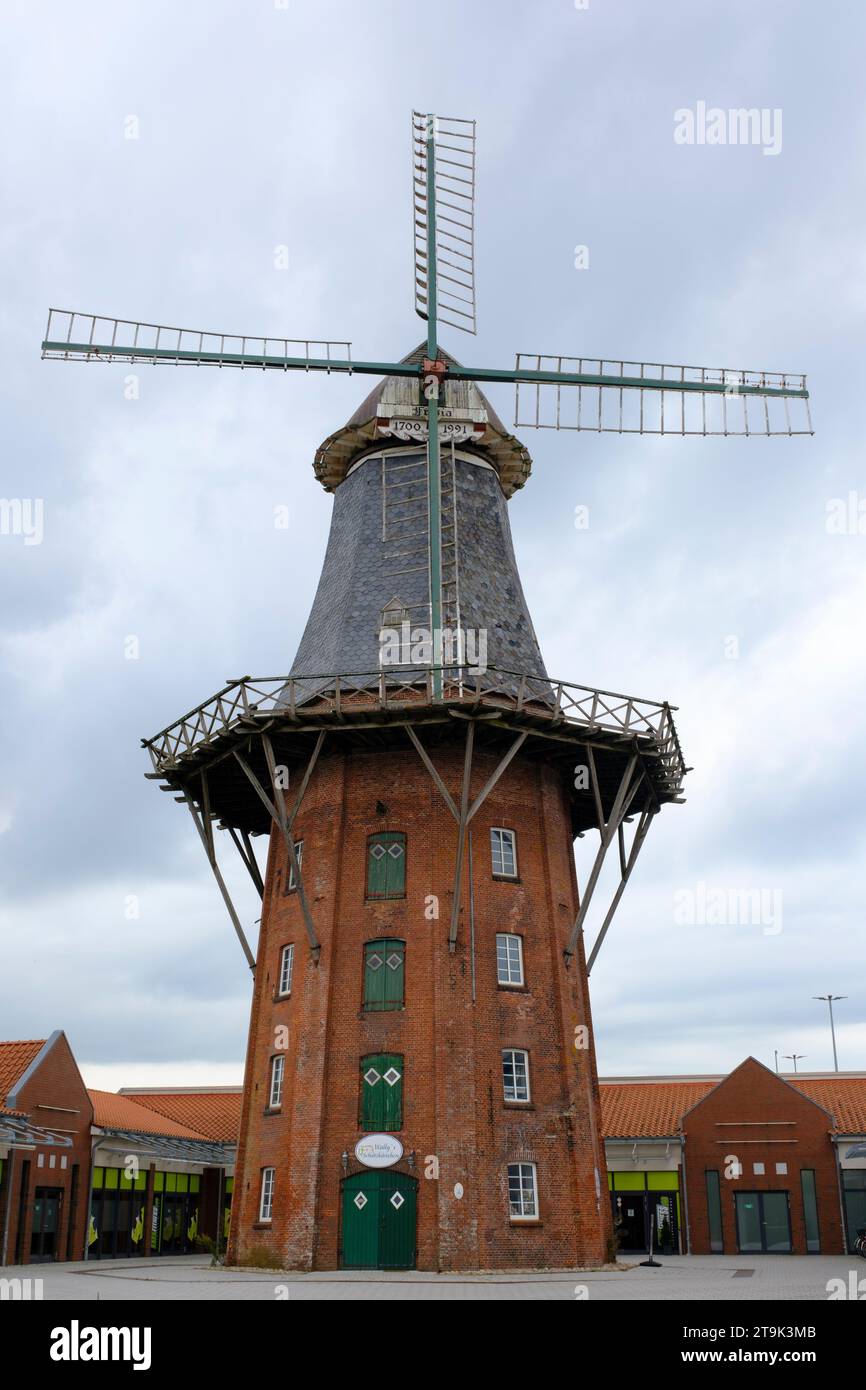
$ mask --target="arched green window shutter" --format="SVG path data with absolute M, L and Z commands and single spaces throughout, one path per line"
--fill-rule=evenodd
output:
M 377 833 L 368 837 L 367 872 L 367 898 L 376 899 L 405 897 L 406 834 L 402 832 L 386 831 Z
M 387 1132 L 399 1130 L 402 1126 L 403 1073 L 403 1056 L 395 1054 L 371 1054 L 361 1059 L 361 1127 L 368 1132 L 380 1131 Z
M 364 944 L 364 1009 L 372 1011 L 382 1011 L 402 1008 L 404 1000 L 405 942 L 397 939 L 382 939 Z

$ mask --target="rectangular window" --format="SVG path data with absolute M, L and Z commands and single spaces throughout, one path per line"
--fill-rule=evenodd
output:
M 271 1221 L 272 1217 L 275 1168 L 269 1167 L 262 1170 L 259 1221 Z
M 293 865 L 289 861 L 286 891 L 291 892 L 297 890 L 297 884 Z M 302 864 L 304 841 L 302 840 L 293 843 L 299 872 L 302 868 Z
M 517 878 L 516 841 L 516 835 L 514 831 L 501 828 L 491 828 L 491 839 L 492 873 L 494 877 Z
M 821 1248 L 820 1241 L 820 1231 L 818 1218 L 815 1174 L 814 1170 L 801 1169 L 801 1183 L 806 1241 L 806 1248 L 808 1253 L 819 1253 Z
M 496 935 L 497 965 L 497 980 L 500 985 L 523 986 L 524 982 L 522 939 L 519 935 L 502 933 Z
M 269 1097 L 269 1107 L 275 1109 L 281 1106 L 284 1082 L 285 1060 L 284 1055 L 277 1055 L 272 1058 Z
M 363 1009 L 371 1011 L 380 1011 L 402 1009 L 404 1002 L 405 955 L 405 942 L 397 939 L 383 939 L 364 943 L 364 984 Z
M 401 898 L 405 896 L 406 836 L 403 832 L 379 832 L 368 837 L 367 848 L 367 874 L 366 895 L 367 899 L 382 899 Z
M 532 1163 L 517 1163 L 508 1165 L 508 1189 L 510 1218 L 514 1220 L 537 1220 L 538 1213 L 536 1165 Z
M 294 944 L 288 944 L 283 947 L 281 952 L 278 991 L 279 996 L 286 996 L 291 993 L 294 952 Z
M 530 1102 L 530 1096 L 528 1051 L 515 1049 L 505 1049 L 502 1053 L 503 1087 L 505 1101 L 516 1102 Z
M 360 1067 L 361 1101 L 360 1125 L 367 1132 L 392 1132 L 402 1129 L 403 1073 L 403 1056 L 394 1054 L 371 1054 L 362 1058 Z
M 706 1172 L 707 1206 L 708 1214 L 710 1253 L 724 1253 L 724 1243 L 719 1172 L 711 1170 Z

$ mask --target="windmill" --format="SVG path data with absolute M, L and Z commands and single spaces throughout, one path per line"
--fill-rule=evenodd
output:
M 443 349 L 439 324 L 475 333 L 475 122 L 412 113 L 412 172 L 415 310 L 427 323 L 426 341 L 399 361 L 356 360 L 347 341 L 234 336 L 51 309 L 42 351 L 43 358 L 371 375 L 382 379 L 347 423 L 324 440 L 315 457 L 315 474 L 335 499 L 330 538 L 312 611 L 289 675 L 235 680 L 144 743 L 155 779 L 188 808 L 255 980 L 230 1255 L 237 1259 L 263 1242 L 286 1267 L 486 1268 L 602 1262 L 610 1236 L 587 979 L 655 816 L 663 805 L 680 801 L 686 769 L 670 705 L 553 679 L 545 670 L 514 560 L 506 502 L 530 475 L 530 455 L 482 395 L 485 384 L 514 384 L 516 427 L 675 434 L 811 434 L 805 378 L 789 374 L 520 353 L 512 369 L 463 365 Z M 227 831 L 263 904 L 255 957 L 217 861 L 214 827 Z M 619 879 L 587 960 L 583 929 L 608 851 L 618 846 Z M 429 640 L 392 665 L 382 656 L 381 632 L 422 622 Z M 595 861 L 578 898 L 572 839 L 594 829 L 600 835 Z M 448 1185 L 417 1183 L 416 1154 L 435 1156 Z M 470 660 L 461 632 L 489 632 L 490 661 Z M 273 1050 L 274 1029 L 290 1034 L 294 1071 Z M 543 1053 L 555 1059 L 533 1076 L 531 1113 L 513 1114 L 530 1096 L 529 1069 Z M 268 866 L 262 874 L 250 837 L 269 835 Z M 489 1080 L 501 1068 L 505 1108 L 496 1111 Z M 531 1230 L 544 1215 L 543 1258 Z M 439 949 L 440 902 L 449 949 Z
M 443 698 L 443 613 L 447 606 L 447 583 L 443 586 L 442 444 L 472 438 L 472 422 L 441 416 L 440 401 L 445 383 L 510 384 L 515 388 L 514 428 L 671 435 L 768 436 L 813 434 L 806 378 L 802 374 L 518 352 L 513 369 L 460 364 L 440 351 L 437 326 L 441 323 L 476 334 L 475 239 L 476 121 L 412 112 L 412 187 L 415 311 L 427 324 L 426 352 L 398 361 L 355 360 L 350 341 L 229 335 L 50 308 L 41 352 L 44 359 L 207 366 L 269 371 L 343 373 L 403 379 L 414 384 L 420 402 L 408 417 L 381 425 L 404 438 L 426 439 L 427 545 L 429 560 L 429 625 L 433 658 L 427 664 L 433 700 Z M 326 443 L 317 455 L 316 470 L 325 487 L 332 487 Z M 528 466 L 512 474 L 511 488 L 522 486 L 528 470 Z M 589 881 L 594 888 L 599 862 Z

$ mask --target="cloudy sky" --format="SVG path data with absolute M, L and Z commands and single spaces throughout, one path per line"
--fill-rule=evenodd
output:
M 798 439 L 655 439 L 526 431 L 534 477 L 510 507 L 519 564 L 549 671 L 558 677 L 674 702 L 690 773 L 687 805 L 667 809 L 654 828 L 591 979 L 601 1073 L 721 1071 L 753 1055 L 805 1054 L 801 1069 L 832 1064 L 825 1008 L 810 997 L 830 990 L 850 997 L 837 1006 L 840 1066 L 866 1068 L 863 876 L 866 676 L 866 470 L 863 457 L 866 115 L 861 98 L 866 13 L 838 0 L 733 0 L 720 9 L 677 0 L 463 0 L 286 0 L 128 0 L 117 3 L 6 2 L 0 71 L 3 400 L 0 494 L 45 503 L 42 544 L 1 533 L 0 1037 L 35 1037 L 63 1026 L 92 1084 L 240 1080 L 251 981 L 187 814 L 147 781 L 140 741 L 238 675 L 287 671 L 316 587 L 332 505 L 311 474 L 312 452 L 369 389 L 349 379 L 141 367 L 135 400 L 120 366 L 39 361 L 48 305 L 234 333 L 350 338 L 356 357 L 402 356 L 423 336 L 412 309 L 408 139 L 411 108 L 478 118 L 479 338 L 443 333 L 444 345 L 465 360 L 508 366 L 515 350 L 808 372 L 816 436 Z M 781 146 L 677 144 L 674 113 L 698 106 L 779 111 Z M 705 889 L 764 890 L 774 920 L 744 924 L 678 920 Z M 232 868 L 231 880 L 252 932 L 257 902 Z M 576 506 L 589 507 L 589 529 L 574 528 Z M 588 247 L 589 268 L 575 268 L 575 246 Z M 278 505 L 289 507 L 289 528 L 273 526 Z M 827 528 L 840 499 L 848 520 Z M 493 402 L 511 420 L 508 391 Z

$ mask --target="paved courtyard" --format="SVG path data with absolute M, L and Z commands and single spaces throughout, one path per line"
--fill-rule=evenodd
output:
M 425 1301 L 505 1300 L 674 1301 L 730 1300 L 746 1302 L 779 1299 L 790 1301 L 826 1301 L 828 1280 L 843 1279 L 846 1289 L 859 1285 L 859 1296 L 866 1300 L 866 1261 L 850 1256 L 668 1257 L 658 1269 L 647 1269 L 629 1261 L 618 1268 L 599 1271 L 551 1271 L 514 1274 L 443 1275 L 416 1271 L 397 1274 L 357 1271 L 305 1274 L 211 1268 L 207 1257 L 193 1256 L 162 1260 L 37 1265 L 0 1269 L 0 1278 L 42 1279 L 44 1300 L 94 1301 L 203 1300 L 408 1300 Z

